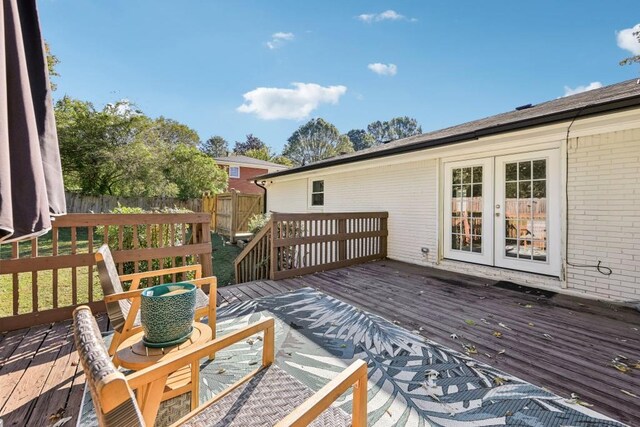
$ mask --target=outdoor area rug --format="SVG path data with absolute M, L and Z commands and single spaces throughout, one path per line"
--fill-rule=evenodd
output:
M 529 426 L 619 426 L 624 425 L 592 410 L 477 361 L 466 355 L 421 337 L 379 316 L 367 312 L 311 288 L 306 288 L 286 293 L 222 307 L 218 310 L 217 336 L 219 337 L 266 317 L 274 317 L 276 321 L 276 364 L 315 392 L 356 359 L 366 360 L 369 370 L 368 417 L 369 426 L 483 426 L 506 425 Z M 261 362 L 262 340 L 256 336 L 217 353 L 215 361 L 202 363 L 200 398 L 203 403 L 255 368 Z M 95 419 L 91 402 L 86 399 L 80 425 L 92 425 Z M 353 395 L 349 391 L 339 398 L 337 405 L 350 414 Z

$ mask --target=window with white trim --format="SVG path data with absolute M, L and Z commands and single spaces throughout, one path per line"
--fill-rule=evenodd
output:
M 317 207 L 324 206 L 324 180 L 312 180 L 310 188 L 310 205 L 313 207 Z
M 229 169 L 229 177 L 232 178 L 240 178 L 240 167 L 238 166 L 230 166 Z

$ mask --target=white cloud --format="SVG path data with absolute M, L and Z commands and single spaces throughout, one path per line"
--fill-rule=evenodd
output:
M 277 32 L 271 35 L 271 40 L 266 43 L 266 44 L 269 49 L 275 49 L 282 46 L 285 42 L 292 41 L 295 37 L 293 33 L 289 32 Z
M 293 89 L 260 87 L 244 94 L 245 103 L 238 107 L 237 111 L 244 113 L 252 113 L 264 120 L 288 119 L 297 120 L 308 117 L 310 113 L 324 103 L 331 104 L 337 104 L 341 96 L 346 93 L 348 87 L 340 85 L 324 87 L 314 83 L 292 83 Z
M 413 18 L 410 19 L 403 15 L 398 13 L 393 10 L 387 10 L 380 13 L 366 14 L 362 14 L 356 17 L 357 19 L 362 21 L 368 23 L 378 22 L 387 20 L 394 21 L 407 20 L 413 22 L 417 21 L 417 19 Z
M 633 55 L 640 55 L 640 42 L 637 37 L 632 33 L 640 31 L 640 24 L 636 24 L 634 27 L 630 28 L 624 29 L 616 33 L 617 37 L 617 45 L 622 49 L 629 51 Z
M 394 64 L 373 63 L 368 65 L 368 69 L 379 75 L 389 76 L 393 76 L 397 74 L 397 66 Z
M 578 86 L 575 88 L 571 88 L 567 86 L 564 87 L 565 97 L 596 89 L 600 88 L 604 85 L 600 82 L 592 82 L 588 85 L 584 86 Z

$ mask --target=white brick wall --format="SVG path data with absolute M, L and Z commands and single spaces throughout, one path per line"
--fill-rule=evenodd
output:
M 568 181 L 567 185 L 569 230 L 568 261 L 574 264 L 595 264 L 600 260 L 603 266 L 611 268 L 614 274 L 605 276 L 590 268 L 567 267 L 567 284 L 568 288 L 605 298 L 640 300 L 640 128 L 571 139 L 568 148 Z
M 597 298 L 633 301 L 640 300 L 640 128 L 572 138 L 568 143 L 568 208 L 569 230 L 568 261 L 574 264 L 596 264 L 599 260 L 614 271 L 611 276 L 604 276 L 593 269 L 568 266 L 566 274 L 566 290 Z M 358 211 L 372 210 L 389 212 L 389 226 L 388 253 L 390 258 L 416 264 L 433 265 L 437 262 L 438 217 L 437 178 L 438 160 L 418 156 L 415 160 L 383 166 L 363 168 L 361 163 L 350 170 L 345 165 L 336 173 L 313 172 L 313 179 L 325 179 L 325 212 Z M 268 189 L 268 209 L 283 212 L 308 212 L 308 178 L 293 179 L 286 177 L 275 181 Z M 488 266 L 478 266 L 445 260 L 437 267 L 491 278 L 562 291 L 562 282 L 556 278 L 546 277 Z M 421 247 L 429 248 L 429 257 L 423 257 Z M 513 148 L 513 139 L 504 145 Z
M 389 212 L 388 226 L 389 230 L 388 247 L 389 258 L 417 264 L 428 264 L 436 261 L 437 245 L 437 211 L 436 160 L 426 160 L 326 175 L 317 175 L 312 179 L 325 179 L 325 204 L 323 212 L 383 211 Z M 277 182 L 270 186 L 268 192 L 268 209 L 283 212 L 307 212 L 307 178 L 281 182 Z M 429 247 L 429 257 L 422 256 L 421 247 Z

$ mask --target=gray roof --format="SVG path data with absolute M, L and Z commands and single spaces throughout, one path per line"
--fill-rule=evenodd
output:
M 633 79 L 624 82 L 537 104 L 527 108 L 511 111 L 447 128 L 401 139 L 359 151 L 330 158 L 307 165 L 265 175 L 260 178 L 267 178 L 281 176 L 343 164 L 371 159 L 444 145 L 474 140 L 484 136 L 537 126 L 555 122 L 608 112 L 620 109 L 640 106 L 640 79 Z
M 262 160 L 242 155 L 232 155 L 230 156 L 222 157 L 218 157 L 214 158 L 217 162 L 232 163 L 240 163 L 266 167 L 267 168 L 276 168 L 285 169 L 289 167 L 281 164 Z

